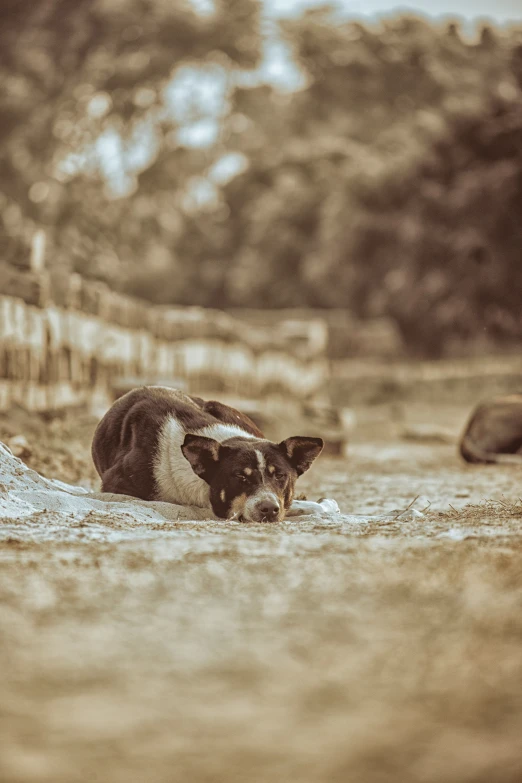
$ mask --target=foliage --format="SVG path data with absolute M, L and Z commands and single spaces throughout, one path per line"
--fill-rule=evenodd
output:
M 498 340 L 519 340 L 522 335 L 521 307 L 522 273 L 519 250 L 522 244 L 522 110 L 520 102 L 495 101 L 480 117 L 456 117 L 425 159 L 404 182 L 393 203 L 382 198 L 380 192 L 367 193 L 364 203 L 367 211 L 366 225 L 353 236 L 353 253 L 366 257 L 366 271 L 358 276 L 355 298 L 359 311 L 364 313 L 371 309 L 374 293 L 368 283 L 371 278 L 381 280 L 379 308 L 394 317 L 412 348 L 437 355 L 442 354 L 454 339 L 471 340 L 485 332 Z M 385 183 L 382 191 L 391 192 L 395 182 Z M 400 253 L 401 265 L 395 262 Z
M 464 39 L 456 25 L 441 27 L 410 16 L 388 17 L 376 26 L 338 20 L 330 8 L 312 9 L 282 23 L 277 34 L 287 43 L 304 85 L 292 93 L 263 82 L 253 71 L 262 54 L 265 27 L 257 0 L 220 0 L 210 14 L 198 15 L 190 4 L 163 0 L 49 0 L 45 3 L 8 0 L 0 8 L 0 211 L 5 227 L 4 257 L 18 259 L 37 225 L 44 225 L 50 241 L 52 263 L 108 280 L 115 287 L 156 302 L 247 307 L 345 307 L 362 317 L 388 314 L 395 319 L 412 350 L 438 355 L 456 338 L 470 339 L 485 331 L 501 339 L 522 337 L 518 254 L 522 200 L 522 30 L 483 28 L 475 41 Z M 173 89 L 189 66 L 209 88 L 198 97 L 189 82 L 188 100 Z M 207 144 L 195 144 L 183 129 L 204 129 L 211 123 L 218 129 Z M 218 167 L 230 154 L 242 163 L 236 176 L 218 176 Z M 106 146 L 117 142 L 112 170 L 100 154 L 100 139 Z
M 176 66 L 185 61 L 221 63 L 222 67 L 252 67 L 260 56 L 259 11 L 257 0 L 220 0 L 210 18 L 199 16 L 187 0 L 49 0 L 35 3 L 31 0 L 3 0 L 0 9 L 0 204 L 7 240 L 4 255 L 20 255 L 36 224 L 45 224 L 55 241 L 58 253 L 64 245 L 69 253 L 71 241 L 83 247 L 84 255 L 100 252 L 118 257 L 123 249 L 117 243 L 117 222 L 130 213 L 129 207 L 108 202 L 95 142 L 107 131 L 121 135 L 128 144 L 148 131 L 158 146 L 176 123 L 165 103 L 165 89 Z M 77 155 L 83 163 L 78 175 L 71 183 L 59 166 Z

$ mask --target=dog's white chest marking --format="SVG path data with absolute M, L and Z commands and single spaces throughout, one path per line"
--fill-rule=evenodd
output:
M 211 438 L 220 442 L 236 436 L 255 438 L 236 425 L 218 424 L 207 426 L 198 430 L 186 430 L 174 416 L 170 416 L 166 420 L 159 435 L 158 446 L 153 465 L 153 471 L 158 490 L 159 499 L 176 504 L 211 508 L 208 484 L 194 473 L 189 463 L 185 458 L 181 450 L 187 432 Z

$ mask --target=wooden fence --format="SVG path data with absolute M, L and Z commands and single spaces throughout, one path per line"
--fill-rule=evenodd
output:
M 273 393 L 283 393 L 302 400 L 314 397 L 328 382 L 328 363 L 326 357 L 327 327 L 318 320 L 282 323 L 274 327 L 259 327 L 245 323 L 221 311 L 198 308 L 158 307 L 113 292 L 105 285 L 73 275 L 54 283 L 46 271 L 18 270 L 4 267 L 0 269 L 0 409 L 4 410 L 14 403 L 38 410 L 52 409 L 110 399 L 113 389 L 122 378 L 133 378 L 140 382 L 184 382 L 193 392 L 221 391 L 238 396 L 254 398 Z

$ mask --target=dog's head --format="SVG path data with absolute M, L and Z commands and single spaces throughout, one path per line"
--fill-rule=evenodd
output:
M 295 483 L 298 477 L 308 470 L 323 448 L 323 440 L 318 438 L 295 436 L 276 444 L 269 441 L 237 437 L 221 443 L 209 437 L 187 434 L 181 449 L 196 475 L 206 481 L 210 488 L 210 500 L 214 513 L 221 518 L 234 518 L 251 522 L 278 522 L 283 520 L 293 498 Z

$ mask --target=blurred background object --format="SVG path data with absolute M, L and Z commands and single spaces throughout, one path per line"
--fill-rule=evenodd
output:
M 5 0 L 0 9 L 0 276 L 1 308 L 0 407 L 12 400 L 43 408 L 83 399 L 86 387 L 114 395 L 126 378 L 179 380 L 195 391 L 210 389 L 254 399 L 275 392 L 328 405 L 328 374 L 347 358 L 439 358 L 518 350 L 522 336 L 522 221 L 522 24 L 509 4 L 496 7 L 497 22 L 430 18 L 410 13 L 383 14 L 387 4 L 366 7 L 367 19 L 343 2 L 331 6 L 251 0 L 45 0 Z M 419 10 L 444 13 L 448 8 L 426 0 Z M 460 10 L 469 16 L 477 10 L 462 0 Z

